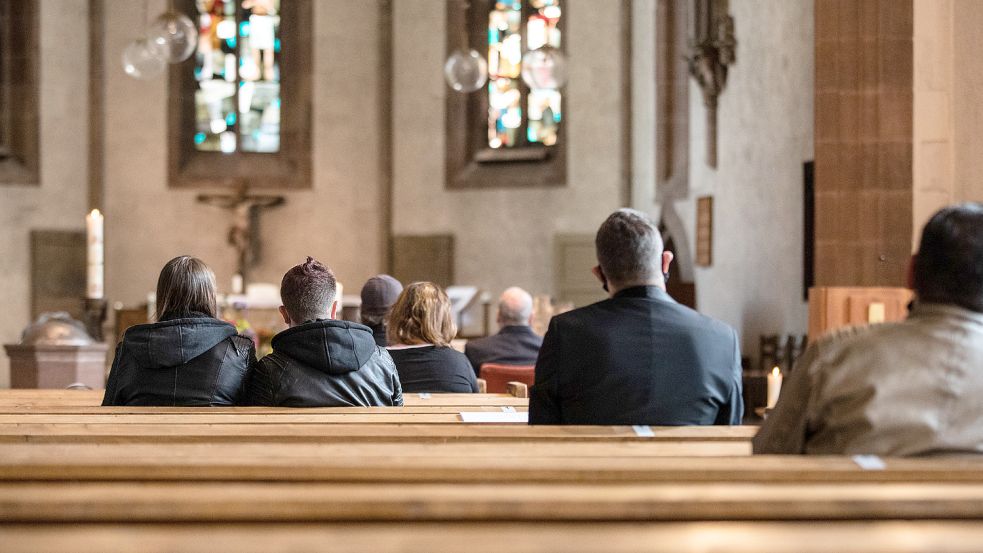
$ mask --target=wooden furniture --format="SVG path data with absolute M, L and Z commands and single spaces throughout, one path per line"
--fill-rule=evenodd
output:
M 482 379 L 486 381 L 487 389 L 487 393 L 503 393 L 508 392 L 508 384 L 511 382 L 518 382 L 529 386 L 533 386 L 535 375 L 535 367 L 532 365 L 512 365 L 493 363 L 485 363 L 481 365 L 480 372 Z
M 907 315 L 907 307 L 913 296 L 912 292 L 905 288 L 851 287 L 812 287 L 809 292 L 809 323 L 808 342 L 813 343 L 824 334 L 842 327 L 903 320 Z

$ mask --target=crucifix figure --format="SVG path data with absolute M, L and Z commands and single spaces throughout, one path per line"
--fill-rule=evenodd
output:
M 734 19 L 728 14 L 728 0 L 692 0 L 692 8 L 690 28 L 690 51 L 687 57 L 691 74 L 700 86 L 703 94 L 704 104 L 707 110 L 706 122 L 707 128 L 706 156 L 708 165 L 715 168 L 717 164 L 717 106 L 718 98 L 726 85 L 728 66 L 734 63 L 736 52 L 736 40 L 734 34 Z
M 235 248 L 237 255 L 237 272 L 245 281 L 247 271 L 255 262 L 258 256 L 258 241 L 254 229 L 258 227 L 258 217 L 260 210 L 274 207 L 283 204 L 285 200 L 283 196 L 249 194 L 246 184 L 239 184 L 236 188 L 235 192 L 227 194 L 199 194 L 196 201 L 232 211 L 232 222 L 228 232 L 227 243 Z

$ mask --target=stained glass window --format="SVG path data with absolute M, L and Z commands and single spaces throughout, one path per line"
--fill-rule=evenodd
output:
M 197 0 L 199 35 L 194 74 L 197 85 L 195 96 L 195 146 L 198 151 L 243 152 L 278 152 L 280 148 L 281 93 L 280 88 L 280 0 Z
M 488 145 L 492 148 L 506 148 L 535 144 L 551 146 L 556 144 L 561 118 L 561 94 L 559 90 L 528 88 L 521 78 L 522 54 L 544 46 L 560 47 L 561 34 L 558 26 L 561 15 L 560 0 L 498 0 L 493 4 L 488 17 Z

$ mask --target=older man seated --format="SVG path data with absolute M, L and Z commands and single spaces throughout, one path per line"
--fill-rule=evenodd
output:
M 533 331 L 530 325 L 533 317 L 533 300 L 529 293 L 518 287 L 511 287 L 503 292 L 498 303 L 497 325 L 501 328 L 497 334 L 484 338 L 469 341 L 465 347 L 465 354 L 473 367 L 476 375 L 479 375 L 481 365 L 485 363 L 493 363 L 513 365 L 533 365 L 537 358 L 543 339 Z
M 841 330 L 815 342 L 805 353 L 787 379 L 777 405 L 752 443 L 756 453 L 865 454 L 896 456 L 983 452 L 983 427 L 980 423 L 980 399 L 983 395 L 983 205 L 976 203 L 945 208 L 934 215 L 924 228 L 919 249 L 909 265 L 908 280 L 917 295 L 907 321 Z

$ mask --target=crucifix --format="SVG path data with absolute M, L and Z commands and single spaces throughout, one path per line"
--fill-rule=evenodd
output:
M 707 164 L 712 167 L 717 167 L 717 100 L 726 85 L 728 66 L 734 63 L 736 52 L 736 40 L 734 34 L 734 20 L 728 13 L 728 0 L 692 0 L 692 10 L 690 16 L 690 53 L 687 57 L 691 74 L 701 87 L 706 113 L 707 134 L 706 139 L 706 156 Z
M 234 193 L 224 194 L 199 194 L 197 198 L 198 202 L 230 210 L 232 214 L 232 222 L 227 235 L 227 242 L 236 250 L 237 258 L 237 272 L 245 282 L 247 270 L 257 261 L 259 250 L 259 242 L 255 231 L 258 227 L 258 217 L 261 210 L 271 208 L 283 204 L 285 200 L 284 196 L 250 194 L 246 184 L 238 184 Z

